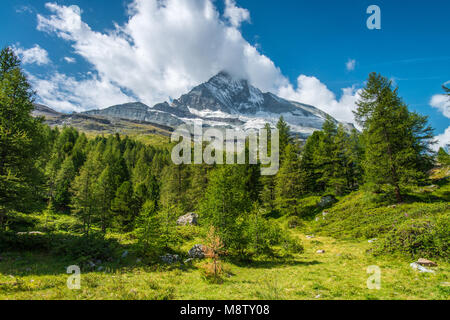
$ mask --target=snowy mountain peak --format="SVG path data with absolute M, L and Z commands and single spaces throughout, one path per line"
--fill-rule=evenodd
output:
M 175 100 L 170 104 L 166 102 L 158 104 L 150 108 L 145 105 L 137 103 L 115 106 L 102 110 L 90 111 L 89 114 L 101 115 L 120 118 L 145 121 L 175 128 L 183 123 L 191 124 L 202 120 L 204 125 L 213 127 L 242 129 L 246 130 L 262 128 L 267 122 L 274 127 L 281 115 L 290 126 L 292 131 L 304 139 L 317 130 L 320 130 L 328 115 L 315 107 L 283 99 L 271 93 L 264 93 L 250 84 L 247 80 L 233 78 L 229 73 L 222 71 L 204 83 L 199 85 L 186 94 Z

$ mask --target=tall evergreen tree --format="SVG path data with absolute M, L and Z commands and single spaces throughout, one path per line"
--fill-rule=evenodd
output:
M 407 107 L 399 96 L 397 88 L 392 89 L 392 82 L 378 74 L 372 73 L 369 77 L 367 84 L 361 94 L 361 99 L 357 102 L 358 108 L 355 114 L 357 122 L 364 129 L 365 157 L 363 164 L 366 182 L 373 185 L 387 184 L 394 188 L 397 201 L 401 203 L 403 199 L 402 190 L 402 184 L 414 183 L 426 175 L 426 170 L 431 163 L 429 144 L 433 136 L 432 130 L 427 124 L 427 118 L 414 113 L 409 112 Z
M 251 204 L 247 191 L 247 187 L 244 175 L 245 169 L 243 166 L 235 165 L 225 165 L 210 172 L 208 187 L 201 205 L 200 211 L 202 216 L 204 216 L 215 229 L 225 245 L 226 249 L 234 249 L 242 252 L 246 245 L 244 239 L 243 228 L 243 224 L 245 217 L 245 213 L 251 209 Z
M 88 157 L 87 161 L 81 169 L 79 174 L 72 183 L 72 190 L 73 194 L 72 201 L 72 207 L 75 214 L 80 217 L 83 222 L 85 236 L 89 236 L 90 231 L 95 218 L 99 212 L 99 202 L 97 197 L 95 181 L 99 174 L 101 166 L 99 159 L 99 155 L 94 152 L 91 152 Z
M 20 68 L 20 61 L 9 47 L 0 51 L 0 230 L 4 230 L 6 214 L 9 210 L 25 209 L 29 206 L 36 190 L 36 186 L 41 184 L 40 169 L 36 167 L 36 160 L 44 148 L 46 141 L 42 124 L 42 119 L 34 119 L 31 114 L 33 108 L 34 93 L 25 75 Z
M 283 116 L 281 116 L 276 126 L 279 132 L 279 148 L 281 157 L 283 157 L 286 148 L 292 141 L 292 139 L 289 125 L 285 121 Z
M 300 166 L 300 162 L 298 150 L 293 144 L 288 144 L 285 150 L 285 156 L 279 171 L 275 179 L 276 183 L 275 186 L 276 202 L 278 209 L 285 213 L 287 212 L 292 214 L 296 214 L 296 208 L 301 195 L 302 185 L 301 186 Z

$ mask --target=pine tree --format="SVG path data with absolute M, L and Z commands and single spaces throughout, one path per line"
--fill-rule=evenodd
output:
M 117 189 L 115 197 L 112 203 L 112 210 L 115 214 L 115 218 L 116 224 L 120 230 L 131 231 L 134 220 L 136 216 L 135 213 L 135 204 L 133 194 L 133 189 L 132 185 L 130 181 L 126 181 Z
M 443 149 L 445 148 L 440 148 L 437 154 L 437 160 L 440 164 L 445 165 L 450 165 L 450 155 Z
M 91 152 L 88 157 L 87 161 L 81 169 L 79 174 L 72 183 L 72 190 L 73 194 L 72 201 L 72 206 L 74 213 L 80 217 L 83 222 L 85 236 L 89 236 L 90 230 L 95 218 L 99 211 L 99 202 L 96 196 L 96 186 L 95 181 L 99 174 L 100 168 L 99 155 L 94 152 Z
M 162 253 L 162 249 L 165 245 L 164 239 L 160 236 L 163 234 L 163 226 L 161 222 L 160 216 L 158 216 L 157 210 L 155 202 L 148 200 L 143 206 L 137 218 L 136 217 L 134 232 L 136 234 L 138 241 L 137 247 L 139 255 L 146 257 L 153 258 L 159 257 Z
M 285 149 L 292 141 L 292 139 L 289 126 L 285 121 L 283 116 L 281 116 L 277 124 L 277 128 L 279 132 L 279 148 L 281 157 L 283 157 L 284 153 L 285 153 Z
M 64 161 L 61 166 L 56 176 L 54 190 L 54 197 L 52 205 L 58 210 L 67 211 L 69 208 L 71 199 L 70 186 L 72 182 L 76 175 L 75 167 L 73 162 L 72 157 L 68 156 Z
M 355 114 L 358 123 L 364 129 L 365 157 L 363 164 L 366 182 L 372 185 L 388 184 L 394 188 L 397 201 L 403 201 L 402 185 L 414 183 L 426 175 L 426 170 L 431 163 L 429 145 L 433 136 L 432 130 L 427 124 L 427 118 L 414 113 L 409 112 L 407 107 L 398 95 L 398 88 L 393 89 L 391 81 L 373 72 L 369 77 L 367 84 L 361 94 L 361 99 L 357 102 L 358 108 Z
M 115 197 L 116 184 L 116 180 L 114 176 L 114 173 L 109 164 L 102 172 L 98 178 L 95 185 L 95 195 L 99 202 L 99 216 L 101 223 L 101 228 L 103 233 L 106 233 L 107 228 L 109 227 L 112 219 L 112 203 Z
M 300 198 L 302 188 L 301 184 L 300 165 L 298 150 L 294 145 L 288 144 L 285 150 L 284 159 L 278 174 L 276 177 L 276 184 L 275 189 L 277 206 L 282 212 L 286 213 L 286 209 L 290 213 L 296 214 L 296 207 Z
M 319 142 L 315 158 L 316 170 L 319 176 L 317 183 L 319 185 L 322 192 L 326 191 L 330 191 L 333 177 L 335 173 L 336 167 L 337 146 L 335 145 L 335 141 L 337 133 L 337 126 L 334 120 L 328 115 L 323 126 L 322 131 L 323 133 Z
M 32 116 L 34 93 L 32 89 L 20 67 L 20 61 L 9 47 L 0 51 L 0 230 L 4 230 L 6 213 L 11 210 L 26 209 L 32 202 L 37 186 L 41 184 L 40 170 L 36 165 L 36 160 L 45 149 L 46 139 L 41 119 L 34 119 Z
M 243 225 L 245 213 L 249 211 L 251 207 L 251 203 L 247 192 L 247 188 L 243 173 L 245 169 L 243 166 L 235 165 L 226 165 L 214 170 L 210 172 L 208 187 L 200 207 L 201 216 L 206 218 L 210 225 L 214 226 L 217 233 L 222 240 L 226 248 L 231 250 L 233 249 L 242 252 L 246 245 L 243 233 Z
M 299 169 L 300 173 L 301 189 L 301 195 L 313 194 L 317 193 L 322 192 L 321 188 L 318 183 L 320 176 L 320 170 L 318 170 L 318 161 L 317 161 L 319 145 L 323 138 L 323 131 L 316 131 L 308 138 L 302 150 Z

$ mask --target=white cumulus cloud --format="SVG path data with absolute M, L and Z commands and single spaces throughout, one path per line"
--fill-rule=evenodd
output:
M 64 57 L 64 59 L 67 63 L 72 64 L 76 62 L 76 59 L 72 57 Z
M 96 75 L 89 75 L 89 78 L 81 81 L 63 74 L 56 73 L 47 79 L 39 79 L 32 75 L 27 76 L 37 92 L 42 103 L 63 112 L 79 112 L 92 109 L 101 109 L 112 105 L 130 102 L 134 100 L 126 95 L 116 86 L 107 80 L 98 78 Z
M 29 49 L 25 49 L 20 47 L 13 46 L 13 49 L 15 53 L 19 56 L 23 64 L 31 64 L 44 65 L 50 63 L 50 60 L 48 56 L 48 52 L 47 51 L 36 44 L 35 46 Z
M 239 29 L 242 23 L 250 20 L 250 12 L 237 6 L 235 0 L 225 0 L 225 9 L 223 15 L 218 11 L 213 0 L 134 0 L 128 8 L 128 21 L 122 25 L 116 25 L 112 31 L 99 32 L 92 29 L 82 18 L 82 10 L 77 6 L 65 6 L 47 2 L 46 7 L 51 13 L 50 15 L 38 14 L 38 30 L 54 35 L 71 44 L 75 54 L 80 56 L 92 65 L 92 73 L 77 81 L 73 78 L 58 73 L 34 80 L 39 95 L 49 106 L 66 110 L 87 110 L 93 108 L 100 108 L 136 99 L 151 106 L 157 103 L 176 98 L 223 70 L 227 71 L 237 77 L 248 79 L 250 83 L 264 91 L 270 91 L 289 99 L 314 105 L 344 121 L 353 121 L 352 111 L 355 107 L 356 92 L 354 88 L 343 89 L 342 97 L 338 99 L 324 84 L 314 77 L 300 76 L 297 88 L 293 86 L 271 59 L 259 52 L 257 48 L 244 39 Z
M 438 94 L 439 95 L 435 95 L 431 98 L 430 105 L 435 108 L 436 108 L 442 112 L 445 117 L 450 118 L 450 98 L 448 95 Z
M 250 12 L 246 9 L 237 7 L 236 4 L 235 0 L 225 0 L 225 11 L 224 16 L 229 19 L 230 24 L 235 27 L 239 27 L 242 23 L 243 22 L 247 21 L 248 23 L 250 20 Z
M 438 94 L 432 97 L 429 103 L 431 106 L 440 110 L 445 117 L 450 118 L 450 98 L 448 95 Z M 445 147 L 450 144 L 450 125 L 445 131 L 444 133 L 439 135 L 434 138 L 439 142 L 435 146 L 436 150 L 437 150 L 441 147 Z M 450 83 L 450 82 L 445 83 L 447 84 Z
M 356 67 L 356 60 L 352 59 L 349 59 L 347 63 L 346 62 L 346 67 L 347 71 L 354 71 Z
M 315 106 L 341 121 L 354 123 L 354 118 L 353 111 L 357 109 L 356 102 L 358 99 L 360 91 L 353 87 L 346 88 L 342 89 L 342 94 L 339 100 L 336 95 L 331 91 L 318 79 L 312 76 L 300 75 L 297 80 L 297 87 L 296 89 L 291 85 L 280 89 L 279 93 L 281 97 L 291 100 L 297 101 Z

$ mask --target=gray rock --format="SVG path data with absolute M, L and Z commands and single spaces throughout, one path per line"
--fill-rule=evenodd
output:
M 190 259 L 186 259 L 184 262 L 184 264 L 188 264 L 192 263 L 194 259 L 192 258 L 188 258 Z
M 179 256 L 177 255 L 167 254 L 163 256 L 161 256 L 161 260 L 165 263 L 167 264 L 171 264 L 175 263 L 179 261 Z
M 125 258 L 128 256 L 129 252 L 126 250 L 125 250 L 122 255 L 122 256 L 120 257 Z
M 368 240 L 368 243 L 373 243 L 379 240 L 377 238 L 373 238 L 375 239 Z
M 410 267 L 413 269 L 418 271 L 422 273 L 435 273 L 435 271 L 433 270 L 428 269 L 415 262 L 413 263 L 412 264 L 411 262 Z
M 335 197 L 331 195 L 327 195 L 327 196 L 322 197 L 318 205 L 319 207 L 324 208 L 329 207 L 338 202 L 336 198 Z
M 320 254 L 324 254 L 325 252 L 325 250 L 319 250 L 315 253 Z
M 313 235 L 307 235 L 306 238 L 309 239 L 313 239 L 316 237 Z
M 177 221 L 177 225 L 180 226 L 193 225 L 197 225 L 198 223 L 198 215 L 195 213 L 189 213 L 185 215 L 180 217 Z
M 437 267 L 437 264 L 435 262 L 425 259 L 422 258 L 418 260 L 417 263 L 422 266 L 429 267 Z
M 199 244 L 197 244 L 191 249 L 190 249 L 188 253 L 189 257 L 193 258 L 194 259 L 204 259 L 205 257 L 205 248 L 203 245 Z
M 324 218 L 330 213 L 328 211 L 324 211 L 322 214 L 322 215 Z

